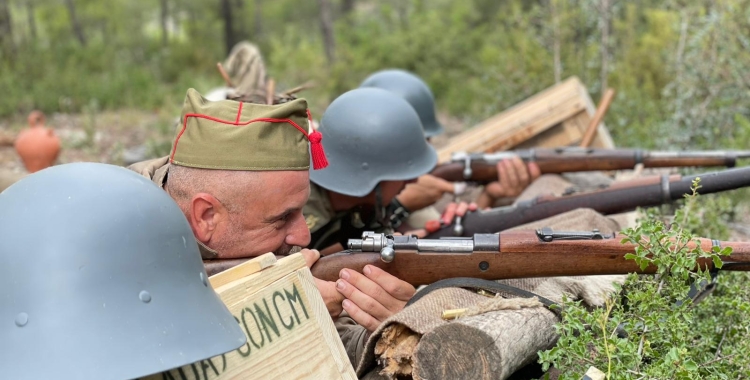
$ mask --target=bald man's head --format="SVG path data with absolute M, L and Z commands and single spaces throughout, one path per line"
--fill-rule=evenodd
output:
M 166 188 L 185 214 L 197 239 L 218 252 L 220 258 L 235 258 L 255 256 L 268 252 L 287 254 L 295 246 L 305 246 L 309 244 L 310 235 L 301 212 L 309 194 L 309 171 L 243 171 L 202 169 L 172 165 L 169 170 Z

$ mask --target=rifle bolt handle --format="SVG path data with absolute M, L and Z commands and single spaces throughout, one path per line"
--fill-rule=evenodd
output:
M 389 247 L 383 247 L 380 252 L 381 260 L 384 262 L 389 263 L 393 261 L 395 257 L 395 251 L 393 248 Z

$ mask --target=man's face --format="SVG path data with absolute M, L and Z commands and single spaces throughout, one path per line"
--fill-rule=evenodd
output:
M 310 241 L 310 233 L 302 214 L 302 209 L 307 201 L 310 191 L 308 171 L 268 171 L 259 173 L 260 184 L 250 191 L 245 198 L 238 202 L 239 210 L 231 214 L 228 223 L 217 230 L 211 241 L 211 245 L 219 254 L 220 258 L 236 258 L 257 256 L 269 252 L 279 255 L 287 255 L 294 246 L 307 246 Z

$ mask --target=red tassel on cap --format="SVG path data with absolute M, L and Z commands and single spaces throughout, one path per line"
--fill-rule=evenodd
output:
M 308 135 L 313 164 L 313 169 L 318 170 L 326 168 L 329 164 L 325 154 L 324 149 L 321 143 L 322 138 L 322 134 L 318 131 L 314 131 Z
M 307 136 L 310 143 L 310 148 L 313 164 L 313 169 L 318 170 L 326 168 L 329 164 L 329 163 L 325 155 L 324 149 L 321 143 L 323 135 L 318 131 L 314 129 L 313 125 L 311 113 L 308 108 L 307 112 L 309 125 L 309 131 L 313 131 L 307 134 Z

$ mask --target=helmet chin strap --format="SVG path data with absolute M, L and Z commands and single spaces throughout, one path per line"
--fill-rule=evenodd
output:
M 381 226 L 390 230 L 392 228 L 386 206 L 383 200 L 382 193 L 382 189 L 380 183 L 378 183 L 375 188 L 375 216 L 376 220 Z

